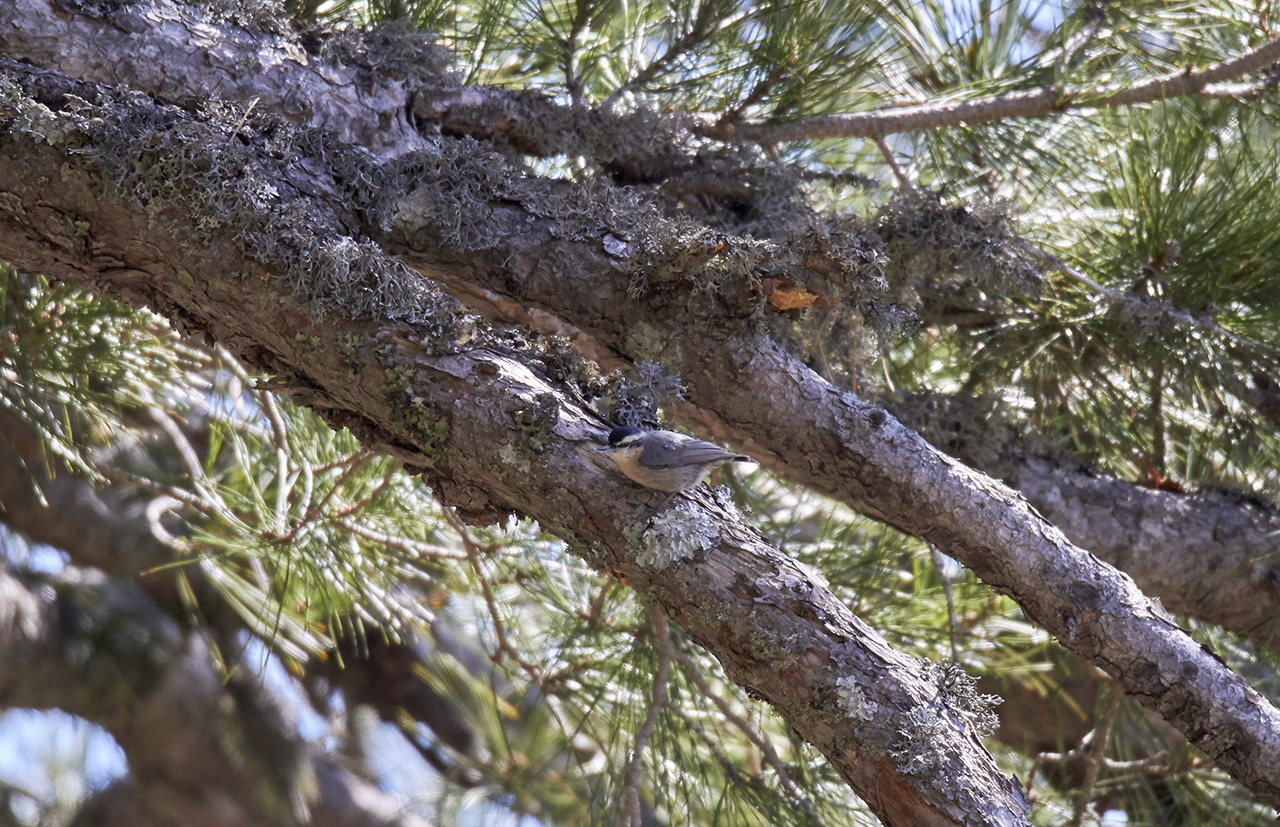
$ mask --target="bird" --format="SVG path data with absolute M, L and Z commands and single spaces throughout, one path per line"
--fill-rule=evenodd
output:
M 645 487 L 666 492 L 684 491 L 697 486 L 712 469 L 731 462 L 752 462 L 750 457 L 728 451 L 715 444 L 672 431 L 646 430 L 631 426 L 615 427 L 610 431 L 607 444 L 598 449 L 608 455 L 628 478 Z

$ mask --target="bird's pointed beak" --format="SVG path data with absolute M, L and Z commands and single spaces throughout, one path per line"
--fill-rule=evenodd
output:
M 598 451 L 603 452 L 611 450 L 613 446 L 605 445 L 597 448 Z

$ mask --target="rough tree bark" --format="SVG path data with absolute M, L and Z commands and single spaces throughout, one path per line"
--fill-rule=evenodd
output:
M 470 519 L 493 520 L 513 510 L 538 520 L 601 570 L 617 572 L 718 656 L 730 677 L 765 697 L 807 740 L 816 745 L 876 812 L 890 824 L 1026 824 L 1026 803 L 1016 782 L 1000 774 L 963 717 L 924 676 L 918 663 L 895 652 L 833 597 L 817 577 L 766 544 L 731 508 L 703 497 L 683 498 L 654 515 L 654 504 L 608 470 L 596 451 L 604 430 L 546 375 L 545 354 L 508 336 L 495 336 L 459 317 L 443 298 L 418 304 L 415 324 L 337 313 L 316 317 L 311 299 L 298 295 L 237 247 L 230 229 L 214 230 L 197 246 L 189 243 L 193 214 L 177 206 L 104 198 L 104 172 L 78 150 L 72 154 L 57 134 L 81 143 L 89 136 L 30 98 L 17 99 L 12 84 L 4 90 L 3 127 L 12 129 L 0 173 L 0 190 L 14 197 L 4 209 L 1 254 L 21 266 L 164 311 L 187 329 L 208 333 L 254 366 L 294 376 L 295 390 L 330 419 L 418 468 L 444 500 Z M 341 225 L 330 201 L 294 189 L 278 163 L 269 161 L 271 177 L 290 204 L 264 215 L 283 215 L 313 234 L 287 257 L 283 246 L 271 262 L 278 273 L 302 258 L 319 273 L 337 265 L 326 251 L 347 249 L 331 237 Z M 136 99 L 123 104 L 154 139 L 161 122 L 196 130 L 223 148 L 229 136 L 179 112 Z M 94 88 L 9 63 L 58 108 L 97 97 Z M 332 193 L 333 181 L 308 175 L 307 191 Z M 93 241 L 71 239 L 89 225 Z M 247 182 L 263 171 L 240 168 Z
M 358 246 L 365 265 L 382 251 L 351 241 L 352 202 L 368 201 L 315 164 L 282 163 L 247 146 L 235 159 L 237 179 L 272 183 L 216 214 L 233 225 L 201 227 L 209 207 L 142 184 L 141 204 L 105 201 L 103 179 L 130 186 L 130 172 L 111 160 L 118 151 L 180 174 L 219 168 L 196 156 L 237 134 L 143 100 L 99 100 L 97 90 L 11 64 L 27 87 L 6 86 L 0 112 L 11 136 L 0 172 L 4 229 L 1 254 L 22 266 L 157 308 L 192 329 L 210 333 L 254 365 L 291 373 L 332 420 L 416 463 L 445 499 L 476 520 L 512 509 L 536 518 L 597 567 L 619 571 L 719 657 L 732 678 L 766 696 L 889 823 L 994 823 L 1024 811 L 1015 786 L 995 772 L 962 722 L 906 664 L 795 563 L 778 554 L 718 503 L 689 500 L 655 510 L 597 465 L 598 427 L 545 374 L 535 355 L 511 342 L 466 329 L 439 304 L 414 309 L 415 325 L 394 323 L 388 306 L 371 320 L 344 313 L 316 319 L 310 302 L 343 309 L 332 282 L 371 279 L 370 290 L 385 291 L 384 271 L 336 271 L 335 252 Z M 678 288 L 679 274 L 640 299 L 628 295 L 628 261 L 653 252 L 626 238 L 644 214 L 607 221 L 602 211 L 626 209 L 604 198 L 569 209 L 557 184 L 518 179 L 471 145 L 451 143 L 398 169 L 416 188 L 394 203 L 395 228 L 386 245 L 424 273 L 482 283 L 527 303 L 544 305 L 634 359 L 660 356 L 687 379 L 693 399 L 739 436 L 769 446 L 799 478 L 938 545 L 1016 599 L 1067 646 L 1102 666 L 1268 802 L 1280 802 L 1280 720 L 1269 703 L 1157 612 L 1129 580 L 1073 545 L 1015 494 L 936 451 L 882 410 L 830 387 L 750 327 L 760 299 L 745 282 L 693 297 Z M 440 203 L 446 160 L 487 175 L 467 202 Z M 901 734 L 918 737 L 922 708 L 951 721 L 930 743 L 933 755 L 913 754 Z M 263 265 L 303 286 L 301 297 L 259 279 Z M 470 212 L 466 237 L 440 222 L 441 211 Z M 267 241 L 264 228 L 296 233 Z M 689 329 L 715 331 L 691 341 Z
M 692 124 L 568 110 L 538 95 L 460 86 L 444 72 L 440 54 L 417 45 L 406 53 L 421 57 L 414 73 L 375 70 L 379 38 L 348 64 L 317 58 L 291 37 L 249 30 L 167 2 L 133 4 L 111 20 L 66 13 L 52 0 L 17 0 L 0 11 L 0 52 L 86 80 L 122 84 L 167 99 L 193 102 L 220 99 L 250 104 L 300 125 L 324 129 L 389 158 L 431 146 L 432 131 L 489 140 L 538 156 L 561 154 L 585 141 L 572 127 L 597 137 L 586 153 L 614 152 L 606 160 L 619 178 L 656 181 L 691 173 L 721 175 L 684 158 L 675 144 Z M 1147 594 L 1159 597 L 1170 611 L 1214 623 L 1280 652 L 1275 620 L 1280 614 L 1280 513 L 1273 507 L 1226 494 L 1207 492 L 1191 496 L 1147 489 L 1066 464 L 1024 456 L 986 463 L 944 431 L 925 434 L 950 453 L 1015 487 L 1075 545 L 1127 572 Z M 435 272 L 452 293 L 474 303 L 485 285 L 506 296 L 528 302 L 601 337 L 603 349 L 626 360 L 638 354 L 617 332 L 634 310 L 620 296 L 624 282 L 603 290 L 590 270 L 584 283 L 570 289 L 551 278 L 536 292 L 504 272 L 465 273 L 453 268 Z M 769 457 L 748 431 L 726 425 L 700 393 L 684 411 L 686 418 L 718 439 L 733 441 L 787 477 L 815 487 L 873 517 L 883 517 L 882 509 L 851 492 L 831 467 L 809 466 L 816 446 L 800 445 L 795 458 Z M 706 398 L 718 399 L 723 376 L 710 376 Z M 591 307 L 574 306 L 584 292 L 596 299 Z M 777 411 L 771 419 L 789 424 L 792 411 Z M 640 137 L 620 143 L 613 138 L 620 132 Z M 762 377 L 748 374 L 739 381 L 758 384 Z M 913 415 L 908 425 L 928 427 Z

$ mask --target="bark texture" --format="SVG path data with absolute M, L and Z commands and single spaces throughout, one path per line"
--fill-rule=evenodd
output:
M 1026 448 L 997 413 L 965 399 L 931 396 L 893 401 L 887 407 L 932 443 L 966 463 L 1008 483 L 1073 543 L 1129 574 L 1146 594 L 1156 597 L 1174 614 L 1202 619 L 1229 629 L 1272 651 L 1280 652 L 1277 630 L 1277 597 L 1280 593 L 1280 511 L 1274 505 L 1245 493 L 1215 488 L 1187 493 L 1160 490 L 1119 480 L 1093 470 L 1080 462 L 1049 457 Z
M 664 520 L 675 504 L 653 514 L 601 467 L 591 451 L 602 433 L 527 350 L 469 329 L 410 277 L 379 261 L 380 249 L 355 236 L 357 225 L 381 239 L 384 249 L 432 278 L 473 283 L 555 313 L 627 359 L 659 359 L 686 379 L 692 401 L 723 424 L 739 448 L 768 447 L 794 478 L 932 543 L 1011 596 L 1070 649 L 1098 664 L 1271 804 L 1280 802 L 1280 721 L 1274 708 L 1154 608 L 1129 578 L 1072 544 L 1019 495 L 941 453 L 880 408 L 830 386 L 759 331 L 760 290 L 750 273 L 708 279 L 703 266 L 750 256 L 736 241 L 691 233 L 606 185 L 594 192 L 524 177 L 494 152 L 450 138 L 381 166 L 339 165 L 298 143 L 284 160 L 252 150 L 211 160 L 220 176 L 234 160 L 233 204 L 200 190 L 196 203 L 119 163 L 140 154 L 182 177 L 203 148 L 226 144 L 201 132 L 216 127 L 181 113 L 144 111 L 145 102 L 114 100 L 82 123 L 53 76 L 10 67 L 31 83 L 5 93 L 13 163 L 0 171 L 6 257 L 26 267 L 159 309 L 194 330 L 207 332 L 255 365 L 290 373 L 331 418 L 418 465 L 445 499 L 474 519 L 490 519 L 511 508 L 538 519 L 598 566 L 619 571 L 720 657 L 731 677 L 760 692 L 832 761 L 878 812 L 894 823 L 934 823 L 926 818 L 972 820 L 965 788 L 1012 797 L 1009 785 L 988 771 L 957 729 L 940 753 L 979 783 L 929 787 L 887 760 L 909 710 L 923 706 L 914 672 L 811 579 L 714 503 L 687 506 L 673 560 L 654 550 L 677 536 Z M 871 696 L 874 708 L 899 712 L 857 727 L 834 703 L 846 675 Z M 112 182 L 140 199 L 143 206 L 102 201 Z M 288 292 L 259 282 L 262 262 L 293 286 Z M 352 305 L 350 284 L 392 300 Z M 273 192 L 244 190 L 245 179 L 269 183 Z M 143 145 L 134 126 L 141 121 L 151 130 Z M 333 315 L 315 319 L 317 304 Z
M 342 271 L 373 292 L 391 291 L 380 315 L 339 312 L 352 297 L 329 284 L 295 289 L 299 260 L 312 276 L 334 276 L 334 252 L 350 252 L 350 237 L 338 237 L 343 211 L 331 180 L 250 152 L 235 159 L 237 179 L 247 187 L 271 179 L 275 193 L 252 215 L 236 200 L 235 227 L 216 227 L 191 243 L 204 207 L 151 196 L 140 203 L 112 188 L 119 171 L 86 149 L 97 137 L 112 145 L 126 138 L 116 129 L 145 123 L 145 141 L 155 150 L 158 129 L 181 132 L 186 160 L 197 146 L 224 148 L 228 134 L 177 111 L 110 95 L 111 122 L 64 109 L 97 99 L 99 90 L 45 72 L 9 65 L 30 84 L 4 89 L 3 124 L 9 132 L 0 190 L 6 193 L 0 254 L 23 267 L 163 311 L 191 331 L 207 333 L 256 366 L 289 374 L 296 393 L 371 444 L 394 452 L 419 469 L 445 500 L 473 519 L 494 519 L 514 510 L 539 520 L 598 568 L 619 573 L 718 656 L 732 678 L 765 698 L 830 761 L 888 824 L 1026 823 L 1026 804 L 1017 783 L 999 773 L 960 713 L 924 679 L 918 663 L 895 652 L 833 597 L 817 577 L 768 545 L 731 508 L 702 496 L 655 502 L 610 471 L 596 451 L 605 431 L 550 374 L 545 352 L 472 323 L 426 287 L 393 289 L 376 281 L 385 269 Z M 179 176 L 191 171 L 163 166 L 170 159 L 163 147 L 147 161 Z M 265 226 L 279 231 L 274 248 L 256 234 Z M 259 259 L 247 258 L 236 241 L 253 245 Z M 921 716 L 933 722 L 926 738 L 919 728 Z M 312 312 L 318 301 L 330 308 L 323 318 Z
M 68 15 L 54 0 L 16 0 L 0 8 L 0 51 L 84 80 L 118 84 L 193 105 L 212 100 L 234 101 L 281 116 L 298 125 L 325 129 L 388 158 L 430 148 L 434 137 L 468 136 L 533 155 L 580 154 L 603 159 L 619 181 L 661 181 L 699 169 L 701 174 L 725 178 L 701 161 L 680 160 L 688 124 L 571 111 L 536 95 L 460 85 L 443 70 L 440 56 L 392 30 L 328 46 L 257 31 L 167 2 L 132 4 L 113 16 Z M 955 443 L 954 434 L 932 430 L 916 415 L 906 423 L 971 465 L 1014 486 L 1073 543 L 1128 573 L 1145 593 L 1159 597 L 1170 611 L 1218 624 L 1276 651 L 1275 620 L 1280 614 L 1280 512 L 1238 497 L 1157 492 L 1045 460 L 993 463 Z M 518 267 L 471 267 L 465 254 L 441 267 L 419 255 L 415 260 L 455 294 L 505 323 L 529 318 L 510 299 L 529 303 L 541 329 L 590 332 L 591 358 L 613 362 L 656 357 L 672 360 L 663 340 L 649 341 L 650 332 L 681 338 L 691 320 L 647 318 L 652 295 L 633 305 L 623 295 L 631 280 L 628 261 L 614 257 L 577 261 L 578 284 L 562 286 L 553 267 L 541 284 L 530 284 Z M 849 487 L 830 466 L 807 461 L 823 447 L 802 440 L 803 430 L 791 426 L 791 412 L 763 410 L 771 421 L 766 438 L 800 443 L 792 454 L 772 457 L 762 446 L 775 444 L 746 429 L 728 425 L 714 402 L 730 377 L 707 372 L 706 393 L 696 393 L 681 415 L 718 439 L 732 442 L 786 476 L 842 500 L 869 516 L 884 519 L 884 510 Z M 739 372 L 733 380 L 756 385 L 769 376 Z M 1249 56 L 1250 65 L 1278 48 L 1274 43 Z M 400 232 L 415 232 L 412 203 Z M 562 251 L 543 245 L 537 254 L 553 258 Z M 704 356 L 699 347 L 686 361 L 697 367 Z M 602 224 L 595 238 L 604 240 L 612 227 Z M 419 191 L 417 210 L 433 204 Z M 613 275 L 612 283 L 596 284 L 600 273 Z M 911 524 L 897 524 L 904 532 L 919 533 Z M 509 228 L 487 226 L 479 236 Z M 518 225 L 523 215 L 517 211 L 508 223 Z M 473 202 L 459 210 L 487 208 Z M 525 250 L 543 243 L 534 237 Z

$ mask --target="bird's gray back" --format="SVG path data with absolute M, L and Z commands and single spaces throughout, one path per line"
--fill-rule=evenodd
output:
M 640 460 L 641 464 L 651 468 L 670 467 L 674 465 L 688 465 L 712 462 L 719 460 L 730 461 L 741 456 L 725 450 L 713 444 L 672 432 L 650 434 Z

